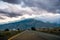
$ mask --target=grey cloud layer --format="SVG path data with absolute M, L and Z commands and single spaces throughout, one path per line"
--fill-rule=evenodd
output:
M 34 7 L 41 8 L 48 11 L 49 12 L 60 13 L 60 0 L 4 0 L 2 1 L 15 4 L 19 4 L 23 1 L 25 4 L 25 6 Z
M 4 19 L 6 18 L 0 17 L 0 19 Z
M 42 10 L 48 11 L 48 14 L 49 12 L 52 12 L 52 13 L 60 13 L 60 0 L 1 0 L 3 3 L 1 3 L 5 5 L 4 7 L 6 6 L 6 7 L 9 7 L 7 9 L 0 9 L 0 14 L 4 14 L 4 16 L 7 16 L 7 17 L 17 17 L 17 16 L 21 16 L 25 14 L 34 14 L 34 12 L 36 12 L 37 15 L 37 12 L 40 12 L 42 8 Z M 30 10 L 30 7 L 34 7 L 32 8 L 35 11 L 30 13 L 31 10 Z M 20 10 L 19 8 L 21 7 L 21 9 L 24 9 L 24 10 Z M 0 19 L 4 19 L 3 17 L 0 17 Z M 14 8 L 16 11 L 13 10 L 12 8 Z M 16 6 L 18 7 L 18 9 L 15 7 Z M 38 9 L 35 9 L 35 7 L 38 8 Z M 22 5 L 22 6 L 19 6 L 19 5 Z M 27 9 L 26 9 L 27 6 Z M 38 9 L 40 9 L 38 10 Z M 28 10 L 26 11 L 26 10 Z M 29 11 L 27 12 L 27 11 Z M 4 3 L 5 3 L 5 4 Z M 15 8 L 14 8 L 15 7 Z M 11 10 L 10 10 L 11 9 Z M 26 10 L 25 9 L 26 9 Z
M 5 2 L 16 4 L 18 4 L 22 1 L 20 0 L 2 0 Z
M 22 1 L 24 4 L 24 6 L 32 7 L 36 7 L 40 9 L 47 10 L 45 11 L 56 13 L 60 13 L 60 0 L 4 0 L 2 1 L 7 2 L 13 4 L 20 4 Z
M 11 13 L 3 11 L 0 10 L 0 14 L 4 14 L 5 16 L 12 17 L 22 16 L 22 14 L 19 14 L 12 12 Z M 2 19 L 1 17 L 0 19 Z

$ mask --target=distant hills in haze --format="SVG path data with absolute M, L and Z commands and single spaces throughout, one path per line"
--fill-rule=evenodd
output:
M 22 30 L 27 29 L 33 27 L 39 28 L 44 27 L 50 28 L 57 27 L 59 26 L 57 26 L 58 24 L 51 23 L 47 22 L 43 22 L 39 20 L 31 19 L 26 19 L 24 20 L 23 20 L 16 22 L 6 24 L 0 25 L 0 29 L 7 29 L 5 28 L 12 29 L 17 29 L 18 28 Z

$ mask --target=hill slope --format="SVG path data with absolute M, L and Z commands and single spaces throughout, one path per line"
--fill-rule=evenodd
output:
M 50 23 L 46 23 L 38 20 L 32 19 L 26 19 L 24 20 L 12 23 L 1 25 L 0 24 L 0 29 L 4 29 L 8 28 L 11 29 L 15 28 L 26 29 L 32 27 L 38 27 L 36 28 L 43 27 L 53 27 L 57 26 Z

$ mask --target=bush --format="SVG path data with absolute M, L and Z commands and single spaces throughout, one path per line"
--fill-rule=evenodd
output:
M 19 27 L 17 30 L 20 31 Z
M 31 30 L 36 30 L 35 27 L 31 27 Z
M 5 29 L 5 31 L 9 31 L 9 29 Z

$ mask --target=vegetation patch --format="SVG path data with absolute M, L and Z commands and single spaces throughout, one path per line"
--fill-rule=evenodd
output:
M 38 31 L 48 33 L 60 36 L 60 28 L 50 28 L 52 29 L 48 28 L 38 28 L 40 29 L 35 29 Z
M 13 36 L 21 32 L 23 32 L 18 29 L 19 30 L 12 30 L 6 29 L 2 31 L 0 31 L 0 38 L 1 40 L 5 38 L 6 39 L 8 39 Z

